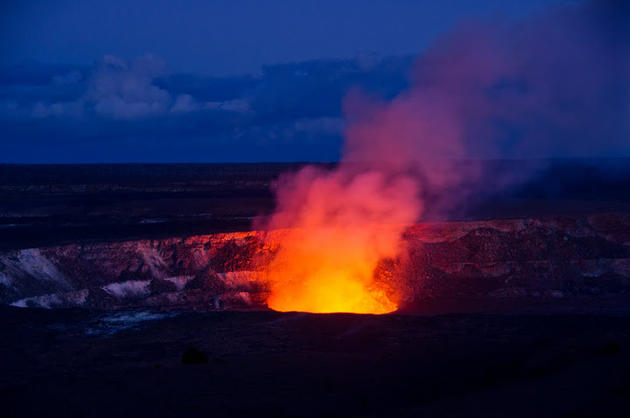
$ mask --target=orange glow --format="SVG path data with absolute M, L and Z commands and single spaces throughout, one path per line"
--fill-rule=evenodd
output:
M 273 229 L 285 228 L 282 234 L 273 236 L 279 248 L 266 270 L 271 293 L 266 303 L 271 309 L 279 311 L 301 311 L 317 313 L 341 312 L 383 314 L 397 310 L 397 300 L 387 286 L 374 279 L 374 270 L 383 257 L 394 257 L 398 252 L 399 241 L 406 222 L 412 221 L 416 215 L 418 206 L 414 191 L 415 184 L 407 178 L 390 179 L 382 173 L 372 172 L 348 175 L 342 171 L 324 173 L 307 169 L 289 179 L 278 191 L 278 208 L 267 225 Z
M 283 247 L 270 267 L 270 274 L 273 278 L 271 288 L 272 293 L 267 302 L 270 308 L 279 311 L 304 311 L 318 313 L 345 312 L 382 314 L 397 310 L 397 304 L 372 280 L 372 274 L 378 260 L 359 241 L 365 237 L 365 231 L 328 228 L 316 231 L 299 229 L 288 231 L 282 242 Z
M 330 275 L 325 272 L 312 274 L 305 280 L 296 285 L 289 287 L 279 287 L 275 289 L 272 295 L 267 301 L 269 308 L 280 312 L 299 311 L 318 313 L 329 313 L 338 312 L 382 314 L 392 312 L 397 309 L 397 304 L 393 302 L 380 289 L 370 289 L 362 279 L 351 276 L 346 272 Z

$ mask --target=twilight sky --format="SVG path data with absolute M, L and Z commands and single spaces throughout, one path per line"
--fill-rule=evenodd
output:
M 343 97 L 355 87 L 388 101 L 409 87 L 409 77 L 414 62 L 444 34 L 470 21 L 519 22 L 554 8 L 571 7 L 578 2 L 570 0 L 452 0 L 430 1 L 394 0 L 263 0 L 170 1 L 164 0 L 57 0 L 8 0 L 0 5 L 0 120 L 3 132 L 0 136 L 0 162 L 55 162 L 314 161 L 338 159 L 340 153 Z M 613 30 L 609 46 L 619 42 Z M 602 18 L 615 20 L 616 13 Z
M 217 75 L 228 75 L 259 72 L 262 65 L 326 58 L 349 58 L 366 52 L 384 55 L 417 54 L 438 34 L 446 30 L 460 19 L 493 15 L 512 17 L 522 16 L 563 0 L 440 0 L 186 0 L 179 2 L 160 0 L 10 0 L 2 2 L 2 62 L 11 64 L 27 59 L 50 63 L 87 65 L 107 54 L 129 59 L 148 53 L 156 54 L 165 60 L 169 70 Z

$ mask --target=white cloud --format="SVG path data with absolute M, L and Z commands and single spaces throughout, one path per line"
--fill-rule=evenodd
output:
M 152 84 L 153 80 L 164 72 L 164 64 L 162 60 L 152 55 L 146 55 L 135 59 L 129 64 L 119 58 L 112 56 L 106 56 L 101 62 L 89 81 L 89 86 L 85 96 L 86 103 L 91 104 L 97 114 L 118 119 L 129 119 L 163 113 L 167 111 L 171 103 L 171 98 L 168 92 Z
M 198 110 L 199 109 L 199 105 L 191 95 L 187 94 L 180 94 L 175 100 L 170 110 L 171 112 L 176 113 L 185 113 Z

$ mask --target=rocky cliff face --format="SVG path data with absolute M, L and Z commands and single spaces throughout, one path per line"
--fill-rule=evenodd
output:
M 630 289 L 630 215 L 607 214 L 578 218 L 553 218 L 416 224 L 410 227 L 404 237 L 406 251 L 399 259 L 382 261 L 376 272 L 377 278 L 390 283 L 404 305 L 429 298 L 471 297 L 494 298 L 530 297 L 535 298 L 562 298 L 567 296 L 624 293 Z M 264 264 L 274 252 L 273 246 L 264 246 L 262 232 L 244 232 L 152 240 L 69 245 L 0 252 L 0 303 L 17 306 L 118 308 L 137 306 L 179 307 L 209 309 L 263 308 L 266 295 Z
M 18 306 L 40 306 L 44 307 L 73 306 L 112 308 L 134 306 L 172 306 L 183 305 L 191 307 L 222 308 L 226 303 L 230 306 L 246 306 L 259 304 L 263 290 L 253 265 L 255 256 L 264 252 L 261 232 L 206 235 L 184 238 L 57 246 L 53 247 L 8 251 L 0 254 L 0 301 Z

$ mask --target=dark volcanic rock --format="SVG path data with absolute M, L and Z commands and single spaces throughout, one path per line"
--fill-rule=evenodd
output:
M 181 312 L 175 315 L 156 314 L 144 309 L 113 313 L 73 309 L 44 312 L 37 309 L 17 309 L 0 306 L 0 360 L 3 416 L 8 417 L 249 417 L 460 417 L 627 417 L 630 361 L 630 321 L 627 296 L 621 313 L 550 314 L 545 308 L 536 312 L 502 314 L 386 315 L 319 314 L 264 312 Z M 195 349 L 185 354 L 187 346 Z
M 208 355 L 204 352 L 198 349 L 193 347 L 188 347 L 183 354 L 181 360 L 182 364 L 207 364 L 209 360 Z

